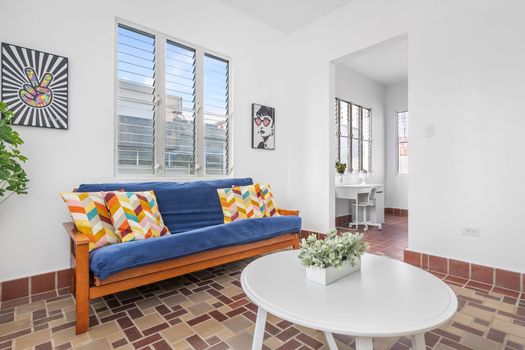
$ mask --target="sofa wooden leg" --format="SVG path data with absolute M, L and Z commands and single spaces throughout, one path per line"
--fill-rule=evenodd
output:
M 87 245 L 76 246 L 76 256 L 75 277 L 74 281 L 75 285 L 76 305 L 76 334 L 81 334 L 87 332 L 89 325 L 89 254 Z
M 300 247 L 300 233 L 296 233 L 294 236 L 293 247 L 293 249 L 299 249 Z

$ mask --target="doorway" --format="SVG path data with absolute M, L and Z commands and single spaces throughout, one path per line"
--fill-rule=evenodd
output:
M 383 255 L 402 260 L 404 250 L 408 244 L 408 178 L 409 174 L 408 159 L 409 142 L 408 135 L 409 120 L 408 99 L 408 36 L 401 36 L 345 56 L 334 61 L 333 87 L 335 108 L 334 123 L 335 137 L 335 161 L 339 163 L 335 178 L 335 226 L 340 231 L 357 231 L 363 233 L 372 253 Z M 373 188 L 374 194 L 373 199 L 371 193 Z

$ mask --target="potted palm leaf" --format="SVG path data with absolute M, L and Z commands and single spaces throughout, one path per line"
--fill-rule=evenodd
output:
M 6 103 L 0 101 L 0 204 L 4 203 L 8 198 L 15 194 L 23 194 L 27 193 L 27 186 L 28 180 L 27 175 L 22 167 L 22 163 L 26 162 L 27 158 L 20 153 L 19 146 L 23 144 L 23 140 L 20 136 L 12 127 L 13 112 L 8 109 Z

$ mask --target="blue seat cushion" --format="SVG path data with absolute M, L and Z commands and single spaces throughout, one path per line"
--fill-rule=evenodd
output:
M 111 245 L 96 249 L 90 253 L 90 267 L 93 274 L 103 280 L 109 276 L 126 269 L 185 256 L 213 249 L 253 242 L 270 238 L 281 234 L 299 232 L 301 228 L 301 218 L 297 216 L 277 216 L 264 218 L 241 220 L 230 223 L 206 227 L 162 237 Z
M 158 182 L 124 183 L 84 184 L 80 185 L 77 191 L 82 192 L 116 191 L 123 190 L 128 192 L 147 191 L 154 190 L 159 208 L 164 223 L 169 229 L 171 233 L 183 232 L 200 228 L 224 223 L 224 218 L 219 198 L 217 193 L 217 189 L 222 188 L 228 188 L 234 186 L 244 186 L 254 184 L 251 178 L 232 179 L 227 179 L 204 181 L 182 182 Z

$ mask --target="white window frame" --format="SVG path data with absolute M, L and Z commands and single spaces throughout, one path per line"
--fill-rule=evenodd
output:
M 348 116 L 347 124 L 349 128 L 349 136 L 348 136 L 350 145 L 348 151 L 348 158 L 343 162 L 347 164 L 346 173 L 359 172 L 363 171 L 363 146 L 364 142 L 363 127 L 363 115 L 362 110 L 365 109 L 369 111 L 370 125 L 370 133 L 368 143 L 369 141 L 369 169 L 367 170 L 369 173 L 373 171 L 373 164 L 372 162 L 373 158 L 372 154 L 373 150 L 373 112 L 372 108 L 353 103 L 340 98 L 336 98 L 336 133 L 337 141 L 336 160 L 342 162 L 340 158 L 341 154 L 340 134 L 340 124 L 341 111 L 340 113 L 341 102 L 348 104 L 347 118 Z M 359 118 L 359 133 L 357 138 L 354 137 L 352 125 L 352 106 L 358 107 L 360 111 L 358 118 Z M 358 141 L 358 169 L 352 169 L 352 140 L 354 139 Z
M 234 113 L 233 74 L 233 59 L 226 55 L 169 35 L 116 16 L 114 32 L 114 154 L 114 177 L 119 178 L 129 179 L 182 178 L 192 179 L 199 178 L 224 178 L 233 176 L 233 136 L 234 128 L 233 117 Z M 155 111 L 154 148 L 155 146 L 153 174 L 123 174 L 118 171 L 118 87 L 118 34 L 119 24 L 155 36 L 155 88 L 157 105 Z M 164 171 L 165 139 L 166 131 L 165 127 L 166 119 L 166 84 L 165 79 L 166 75 L 165 58 L 166 43 L 168 40 L 186 46 L 195 50 L 196 63 L 195 86 L 196 109 L 195 122 L 195 174 L 188 174 L 180 175 L 168 174 Z M 228 113 L 227 117 L 228 129 L 228 168 L 226 174 L 219 175 L 215 174 L 210 175 L 204 173 L 205 159 L 204 146 L 205 148 L 204 102 L 203 96 L 204 90 L 204 58 L 206 54 L 228 61 Z
M 396 111 L 395 114 L 396 122 L 396 126 L 395 130 L 396 130 L 395 140 L 396 144 L 396 158 L 395 163 L 396 169 L 396 175 L 408 175 L 408 167 L 406 173 L 401 173 L 400 170 L 400 164 L 399 143 L 400 145 L 399 136 L 399 115 L 402 114 L 406 114 L 407 116 L 407 125 L 409 122 L 408 118 L 409 118 L 408 110 L 403 110 L 401 111 Z M 406 142 L 408 147 L 409 142 L 408 135 L 407 137 L 407 141 Z M 408 154 L 407 157 L 408 159 Z

